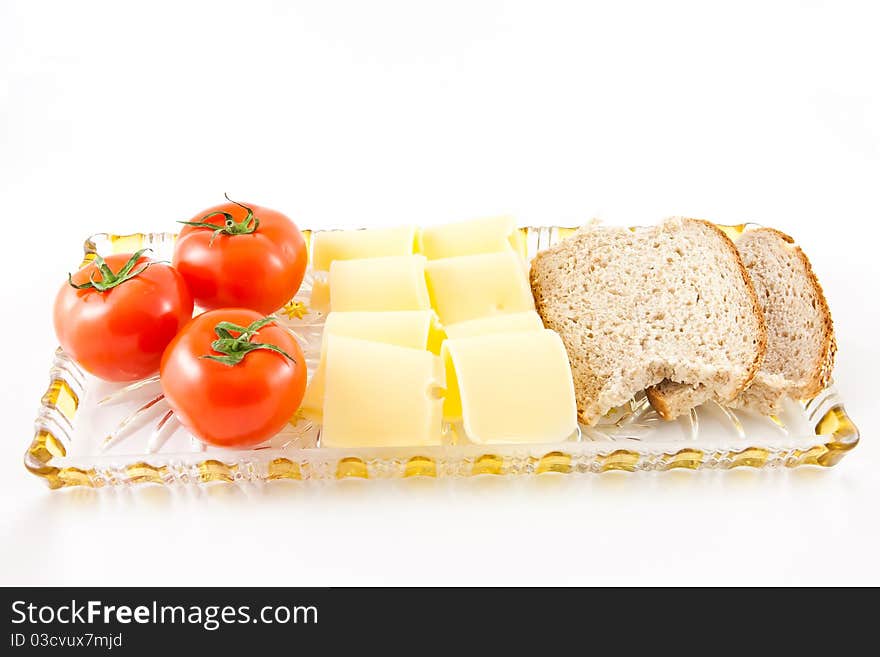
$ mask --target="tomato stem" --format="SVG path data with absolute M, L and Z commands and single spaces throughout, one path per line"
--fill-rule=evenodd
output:
M 211 348 L 222 355 L 218 356 L 212 354 L 200 356 L 201 358 L 210 359 L 231 367 L 240 363 L 248 353 L 260 349 L 273 351 L 282 355 L 296 363 L 295 359 L 289 354 L 275 345 L 267 343 L 255 343 L 251 341 L 257 331 L 268 324 L 276 322 L 276 318 L 270 316 L 256 321 L 245 327 L 224 321 L 217 324 L 214 330 L 219 339 L 212 341 Z M 232 332 L 239 333 L 237 337 L 232 336 Z
M 225 198 L 232 203 L 246 210 L 248 215 L 240 222 L 236 222 L 231 213 L 220 211 L 212 212 L 205 215 L 198 221 L 177 221 L 179 223 L 200 228 L 208 228 L 214 230 L 208 246 L 211 246 L 218 235 L 222 234 L 231 236 L 247 234 L 251 234 L 255 232 L 259 226 L 260 221 L 254 214 L 253 209 L 231 199 L 224 193 Z M 222 216 L 226 219 L 221 227 L 207 220 L 216 216 Z
M 159 263 L 152 261 L 148 262 L 142 267 L 133 272 L 134 267 L 144 252 L 152 250 L 146 247 L 134 253 L 118 272 L 113 272 L 100 255 L 96 255 L 94 261 L 97 270 L 102 275 L 100 280 L 95 279 L 94 271 L 87 282 L 80 284 L 73 283 L 72 274 L 68 273 L 68 283 L 76 289 L 92 288 L 102 292 L 117 286 L 139 275 L 152 265 Z

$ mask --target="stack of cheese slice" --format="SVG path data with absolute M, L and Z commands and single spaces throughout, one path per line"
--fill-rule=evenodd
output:
M 440 445 L 442 421 L 462 426 L 465 438 L 474 443 L 553 442 L 564 440 L 576 431 L 576 410 L 571 373 L 564 347 L 556 332 L 545 329 L 534 308 L 520 235 L 510 218 L 492 218 L 417 230 L 410 228 L 324 232 L 314 235 L 313 268 L 327 273 L 313 293 L 312 305 L 325 304 L 328 308 L 319 367 L 312 378 L 302 408 L 303 415 L 322 423 L 322 445 L 329 447 Z

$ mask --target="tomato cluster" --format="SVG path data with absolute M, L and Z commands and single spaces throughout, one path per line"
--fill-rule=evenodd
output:
M 62 348 L 89 373 L 112 382 L 134 382 L 159 372 L 164 395 L 180 422 L 205 443 L 227 447 L 249 446 L 264 441 L 282 429 L 301 403 L 306 383 L 305 359 L 294 337 L 266 315 L 280 308 L 296 294 L 304 277 L 307 260 L 305 240 L 294 222 L 278 211 L 230 201 L 201 213 L 185 224 L 177 240 L 171 265 L 145 256 L 145 251 L 96 258 L 68 278 L 57 293 L 54 309 L 54 327 Z M 193 306 L 206 310 L 193 319 Z

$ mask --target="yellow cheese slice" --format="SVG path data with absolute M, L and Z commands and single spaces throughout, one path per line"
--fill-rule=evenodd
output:
M 577 426 L 575 395 L 571 372 L 565 349 L 560 337 L 550 329 L 448 339 L 444 344 L 445 366 L 454 368 L 454 381 L 447 380 L 447 398 L 444 409 L 453 421 L 458 406 L 466 435 L 471 442 L 482 444 L 529 443 L 550 443 L 563 441 L 575 433 Z M 450 399 L 449 389 L 453 389 L 459 399 Z
M 431 300 L 441 322 L 446 326 L 460 322 L 501 314 L 534 310 L 533 298 L 522 259 L 512 251 L 454 257 L 428 261 L 425 272 Z
M 320 361 L 309 384 L 300 407 L 301 415 L 320 423 L 323 413 L 326 347 L 328 335 L 337 335 L 367 340 L 416 349 L 428 349 L 438 353 L 444 336 L 433 310 L 421 311 L 353 312 L 333 312 L 328 315 L 324 327 L 322 341 Z
M 492 217 L 423 228 L 419 238 L 419 250 L 430 260 L 457 256 L 506 251 L 513 249 L 515 224 L 511 217 Z
M 388 228 L 357 230 L 341 230 L 314 232 L 312 260 L 313 268 L 320 271 L 327 271 L 333 261 L 413 254 L 416 243 L 416 228 L 411 227 Z
M 405 310 L 427 310 L 431 308 L 425 280 L 425 257 L 420 255 L 410 255 L 334 261 L 330 266 L 329 280 L 330 286 L 330 311 L 382 311 Z
M 412 310 L 414 311 L 352 312 L 331 312 L 325 321 L 322 345 L 322 356 L 326 348 L 326 339 L 328 335 L 338 335 L 417 349 L 427 349 L 430 332 L 436 325 L 436 316 L 432 310 Z
M 513 249 L 519 256 L 525 260 L 528 260 L 528 242 L 527 238 L 528 234 L 528 229 L 524 228 L 516 228 L 513 233 L 511 233 L 509 240 Z
M 325 383 L 326 373 L 323 358 L 319 363 L 309 382 L 298 411 L 303 417 L 318 423 L 322 422 Z
M 445 394 L 443 400 L 442 414 L 445 421 L 453 423 L 462 421 L 462 402 L 454 365 L 449 348 L 449 339 L 442 344 L 440 359 L 444 369 L 445 387 Z
M 427 351 L 331 335 L 327 339 L 325 395 L 321 445 L 327 447 L 428 446 L 441 444 L 443 370 L 439 357 Z
M 544 328 L 543 322 L 537 312 L 532 311 L 509 313 L 470 320 L 449 325 L 444 328 L 448 337 L 452 338 L 467 337 L 495 333 L 499 333 L 540 330 Z
M 312 284 L 312 288 L 310 296 L 309 305 L 311 310 L 324 314 L 329 313 L 330 303 L 330 293 L 329 282 L 323 279 L 315 278 Z

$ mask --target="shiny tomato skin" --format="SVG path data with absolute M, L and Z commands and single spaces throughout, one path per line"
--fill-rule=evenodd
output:
M 194 318 L 177 336 L 168 347 L 162 360 L 160 375 L 163 392 L 176 417 L 191 433 L 204 442 L 218 447 L 248 447 L 264 441 L 281 431 L 299 407 L 305 391 L 307 372 L 305 359 L 298 343 L 286 329 L 273 324 L 262 327 L 250 341 L 274 344 L 294 358 L 295 362 L 278 353 L 267 350 L 254 350 L 247 354 L 239 364 L 230 366 L 200 356 L 215 354 L 210 345 L 217 337 L 213 329 L 220 321 L 228 321 L 244 327 L 263 317 L 259 312 L 242 308 L 228 308 L 208 311 Z
M 102 292 L 92 288 L 76 290 L 65 280 L 56 296 L 53 317 L 56 334 L 63 349 L 87 371 L 107 381 L 126 382 L 139 380 L 157 372 L 165 348 L 175 335 L 192 318 L 193 300 L 183 279 L 175 269 L 165 263 L 155 263 L 136 276 Z M 90 263 L 71 276 L 75 284 L 85 283 L 92 275 L 97 281 L 102 278 L 94 263 Z M 113 254 L 104 259 L 112 271 L 118 272 L 133 254 Z M 141 256 L 133 270 L 139 269 L 151 259 Z
M 243 307 L 253 309 L 266 315 L 277 310 L 293 298 L 302 283 L 307 262 L 307 253 L 304 237 L 293 221 L 282 213 L 263 207 L 247 204 L 260 222 L 255 233 L 235 235 L 217 234 L 212 243 L 213 231 L 209 228 L 185 225 L 178 236 L 172 263 L 181 272 L 191 291 L 197 305 L 205 309 L 228 307 Z M 208 209 L 193 217 L 192 221 L 205 221 L 223 227 L 225 219 L 221 214 L 204 220 L 205 215 L 215 212 L 228 212 L 237 222 L 245 219 L 248 211 L 233 203 L 226 203 Z

